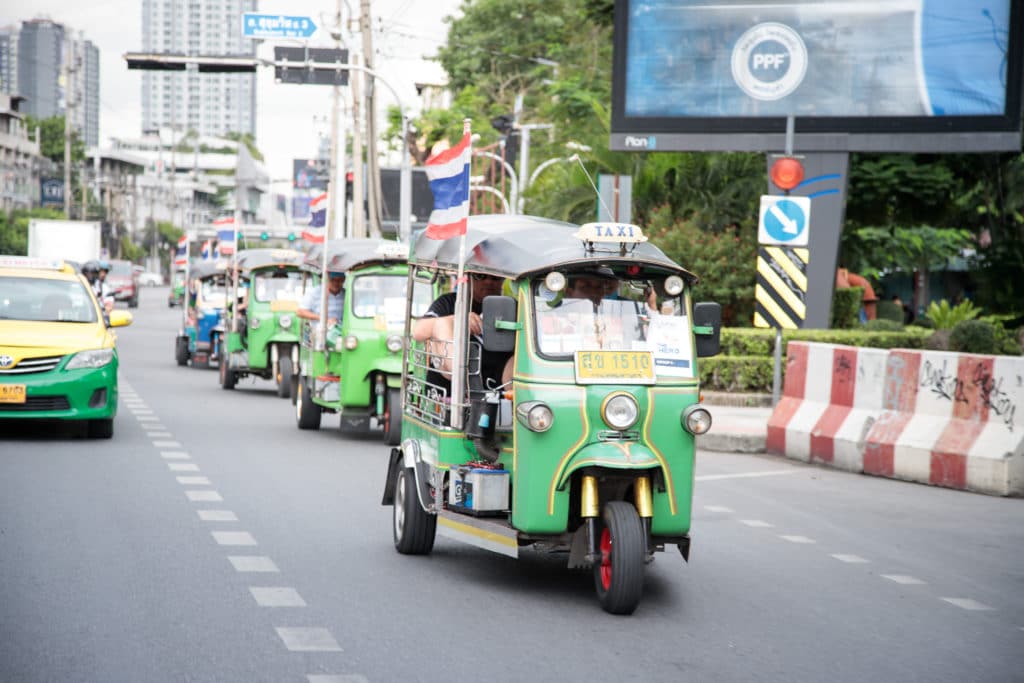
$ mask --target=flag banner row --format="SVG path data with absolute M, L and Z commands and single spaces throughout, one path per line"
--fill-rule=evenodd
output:
M 428 221 L 425 236 L 434 239 L 447 239 L 466 233 L 469 210 L 470 178 L 470 164 L 472 156 L 471 136 L 468 124 L 464 127 L 464 135 L 458 144 L 433 156 L 426 161 L 425 170 L 434 200 L 434 207 Z

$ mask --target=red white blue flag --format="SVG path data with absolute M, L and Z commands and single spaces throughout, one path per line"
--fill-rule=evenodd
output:
M 212 255 L 212 245 L 211 240 L 208 239 L 202 243 L 200 255 L 203 260 L 209 260 Z
M 425 170 L 434 199 L 434 207 L 428 221 L 425 236 L 434 239 L 447 239 L 466 233 L 469 210 L 470 178 L 470 164 L 472 153 L 470 131 L 468 121 L 464 128 L 464 135 L 458 144 L 433 156 L 426 161 Z
M 233 216 L 218 218 L 212 223 L 217 232 L 218 246 L 219 254 L 225 256 L 233 254 L 236 246 L 236 233 L 235 220 Z
M 182 235 L 178 241 L 174 259 L 174 266 L 183 266 L 187 265 L 188 257 L 188 239 L 187 235 Z
M 326 217 L 328 202 L 328 197 L 327 193 L 322 193 L 310 202 L 310 207 L 311 217 L 308 226 L 303 230 L 302 235 L 304 240 L 314 243 L 324 243 L 326 232 Z

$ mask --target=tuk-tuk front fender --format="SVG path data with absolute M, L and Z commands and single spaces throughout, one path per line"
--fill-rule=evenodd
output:
M 590 444 L 579 450 L 564 463 L 558 473 L 555 488 L 563 490 L 574 472 L 585 467 L 600 467 L 624 470 L 643 470 L 661 467 L 654 453 L 647 446 L 634 442 L 605 441 Z

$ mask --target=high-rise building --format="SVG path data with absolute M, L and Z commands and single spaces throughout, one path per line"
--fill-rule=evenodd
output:
M 23 113 L 39 118 L 64 116 L 70 94 L 71 122 L 74 130 L 78 131 L 87 146 L 96 146 L 99 141 L 99 92 L 100 88 L 99 51 L 93 43 L 81 37 L 76 38 L 69 28 L 47 19 L 33 19 L 22 23 L 14 51 L 17 55 L 16 84 L 15 92 L 25 98 Z M 64 74 L 65 64 L 69 49 L 71 54 L 70 70 Z M 3 35 L 0 31 L 0 54 L 3 50 Z
M 16 25 L 0 27 L 0 92 L 11 94 L 17 94 L 18 89 L 17 74 L 17 49 L 20 26 Z
M 214 136 L 237 132 L 255 135 L 256 99 L 256 74 L 201 73 L 189 70 L 184 72 L 145 71 L 142 75 L 142 110 L 144 131 L 168 127 L 182 131 L 193 130 L 202 135 Z M 213 56 L 256 56 L 255 42 L 241 36 L 241 13 L 257 11 L 257 0 L 142 0 L 142 52 Z

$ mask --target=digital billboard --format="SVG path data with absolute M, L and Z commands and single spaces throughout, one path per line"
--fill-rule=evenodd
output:
M 797 137 L 807 151 L 977 151 L 1020 150 L 1023 0 L 794 0 L 787 2 L 723 0 L 621 0 L 616 3 L 612 123 L 612 150 L 728 149 L 758 151 L 779 150 L 787 116 L 795 116 Z

